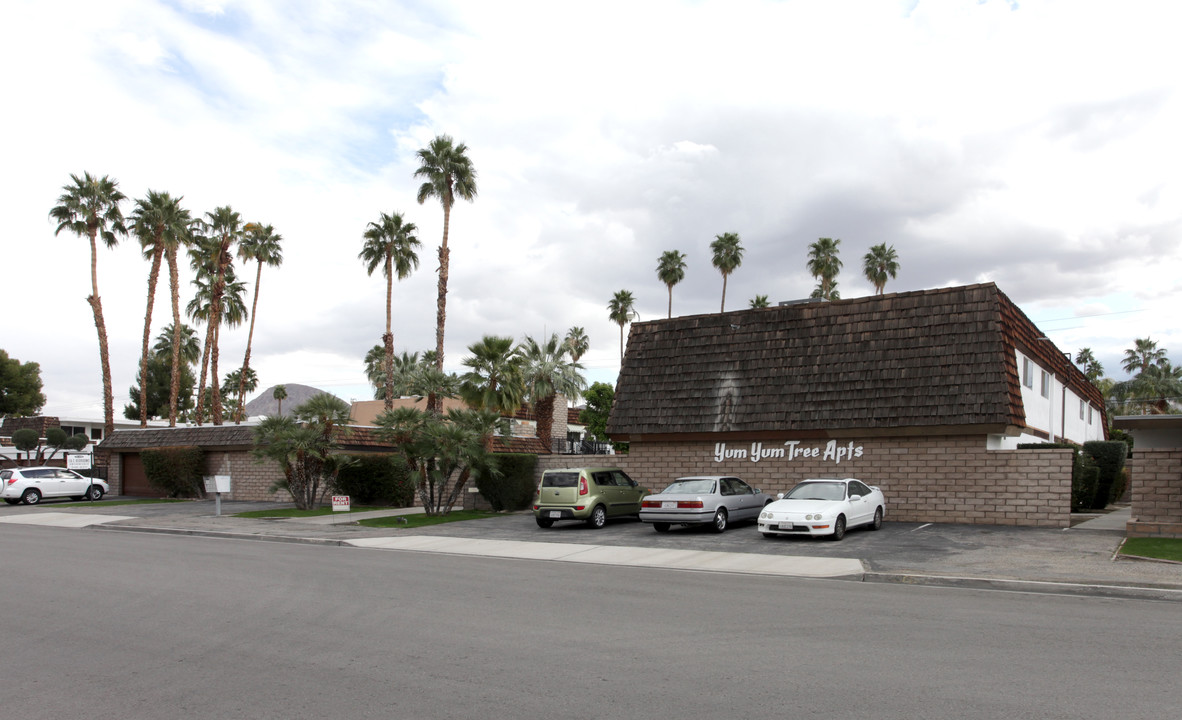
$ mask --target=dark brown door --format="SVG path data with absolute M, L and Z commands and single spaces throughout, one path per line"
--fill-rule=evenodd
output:
M 123 481 L 122 494 L 130 496 L 151 497 L 164 497 L 165 493 L 151 486 L 148 482 L 140 454 L 136 453 L 121 453 L 122 463 L 122 477 Z

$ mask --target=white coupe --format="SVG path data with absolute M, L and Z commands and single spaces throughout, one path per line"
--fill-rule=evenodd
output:
M 766 506 L 759 515 L 758 529 L 766 537 L 787 535 L 829 536 L 834 540 L 842 540 L 847 529 L 859 526 L 867 526 L 874 531 L 880 529 L 885 511 L 885 499 L 879 488 L 866 485 L 855 478 L 839 479 L 810 479 L 803 481 L 786 494 L 780 494 L 778 500 Z

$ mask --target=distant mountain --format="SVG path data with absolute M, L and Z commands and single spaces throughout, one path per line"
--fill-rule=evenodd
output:
M 289 383 L 285 385 L 287 396 L 282 402 L 282 415 L 290 416 L 295 407 L 320 394 L 326 394 L 326 391 L 314 387 Z M 247 417 L 264 416 L 271 416 L 279 414 L 279 402 L 273 398 L 274 385 L 263 391 L 253 399 L 248 402 L 245 409 Z

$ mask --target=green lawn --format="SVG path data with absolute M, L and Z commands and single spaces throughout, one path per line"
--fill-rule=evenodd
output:
M 1182 562 L 1182 539 L 1160 538 L 1128 538 L 1120 550 L 1120 554 L 1134 556 L 1169 560 Z
M 326 505 L 313 510 L 302 510 L 294 508 L 282 508 L 236 513 L 233 517 L 252 518 L 286 518 L 330 515 L 334 513 L 331 505 Z M 358 512 L 387 509 L 379 506 L 351 506 L 350 512 Z
M 359 525 L 376 528 L 389 528 L 410 529 L 452 522 L 483 519 L 500 515 L 499 513 L 487 511 L 453 511 L 444 516 L 431 516 L 420 514 L 401 516 L 390 516 L 377 518 L 365 519 L 358 521 Z
M 151 504 L 167 503 L 190 502 L 190 499 L 178 498 L 157 498 L 151 499 L 113 500 L 109 501 L 105 500 L 97 502 L 84 501 L 65 503 L 59 504 L 62 506 L 75 506 L 100 505 L 104 507 L 126 505 Z

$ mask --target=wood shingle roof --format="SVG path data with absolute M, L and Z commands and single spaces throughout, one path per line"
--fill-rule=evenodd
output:
M 1101 394 L 1071 365 L 1004 294 L 992 283 L 827 302 L 817 302 L 636 323 L 632 327 L 607 431 L 618 441 L 650 436 L 720 433 L 882 431 L 906 428 L 997 432 L 1026 426 L 1014 353 L 1015 347 L 1061 377 L 1079 394 L 1103 409 Z

